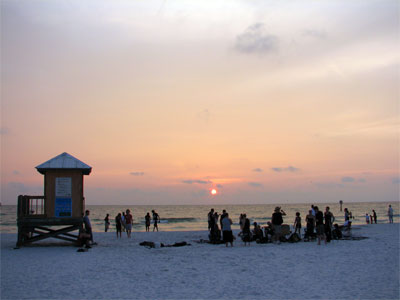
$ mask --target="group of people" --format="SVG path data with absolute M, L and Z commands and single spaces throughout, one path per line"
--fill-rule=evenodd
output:
M 293 227 L 293 233 L 288 240 L 298 241 L 303 238 L 306 241 L 317 240 L 319 246 L 323 240 L 326 245 L 333 239 L 341 239 L 343 236 L 342 231 L 350 229 L 353 217 L 352 213 L 346 208 L 344 210 L 344 224 L 340 226 L 334 223 L 336 218 L 331 211 L 329 206 L 325 206 L 325 211 L 320 210 L 317 206 L 311 205 L 311 208 L 305 218 L 306 227 L 304 231 L 304 235 L 302 238 L 302 220 L 300 212 L 296 212 Z M 272 215 L 271 222 L 267 222 L 267 225 L 262 228 L 257 222 L 253 223 L 253 229 L 250 228 L 251 224 L 249 219 L 244 213 L 240 215 L 239 219 L 240 231 L 239 235 L 246 245 L 253 241 L 260 243 L 273 242 L 278 244 L 282 240 L 287 240 L 284 236 L 291 232 L 289 225 L 283 225 L 283 216 L 287 215 L 280 207 L 276 207 Z M 213 208 L 208 214 L 208 224 L 210 243 L 225 243 L 232 246 L 234 237 L 231 230 L 232 221 L 225 209 L 220 216 Z M 388 214 L 390 223 L 393 223 L 393 209 L 389 204 Z M 370 217 L 371 222 L 377 223 L 377 215 L 374 209 Z M 222 241 L 221 238 L 221 230 L 222 232 Z
M 122 231 L 125 231 L 127 233 L 127 237 L 130 238 L 132 230 L 133 222 L 133 217 L 129 209 L 127 209 L 126 212 L 119 213 L 115 218 L 116 231 L 117 237 L 122 237 Z M 148 211 L 144 218 L 145 220 L 146 233 L 150 231 L 151 218 L 153 220 L 153 233 L 156 229 L 158 232 L 158 224 L 160 221 L 160 217 L 158 213 L 154 210 L 152 210 L 152 218 Z M 105 231 L 106 233 L 110 225 L 109 219 L 109 215 L 108 213 L 104 220 L 105 222 Z

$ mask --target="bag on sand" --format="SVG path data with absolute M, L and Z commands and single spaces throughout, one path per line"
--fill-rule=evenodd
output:
M 301 239 L 297 233 L 293 233 L 293 235 L 292 233 L 288 240 L 290 243 L 295 243 L 300 241 Z

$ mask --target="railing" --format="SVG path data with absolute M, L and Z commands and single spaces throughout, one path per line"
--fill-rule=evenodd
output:
M 18 217 L 40 216 L 44 216 L 45 214 L 45 197 L 43 196 L 33 196 L 21 195 L 19 196 L 18 197 Z

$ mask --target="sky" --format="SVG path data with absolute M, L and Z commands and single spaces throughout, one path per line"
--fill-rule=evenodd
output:
M 392 0 L 317 1 L 313 0 L 247 1 L 183 1 L 29 0 L 13 1 L 3 0 L 1 8 L 1 203 L 16 204 L 18 194 L 43 195 L 43 176 L 36 171 L 36 166 L 64 152 L 69 153 L 92 167 L 92 173 L 84 178 L 86 204 L 222 204 L 305 203 L 377 201 L 399 201 L 399 74 L 400 48 L 399 1 Z

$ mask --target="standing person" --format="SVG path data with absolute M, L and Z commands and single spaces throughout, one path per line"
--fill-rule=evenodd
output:
M 372 210 L 373 214 L 373 219 L 375 224 L 377 224 L 377 215 L 375 211 L 376 210 Z
M 250 246 L 251 237 L 250 224 L 250 220 L 247 218 L 245 218 L 242 231 L 242 239 L 246 247 L 246 243 L 250 244 L 248 245 Z
M 281 227 L 281 226 L 283 222 L 283 215 L 287 215 L 286 214 L 280 207 L 276 207 L 273 214 L 272 215 L 272 223 L 274 232 L 273 241 L 276 242 L 280 243 Z
M 225 208 L 220 216 L 220 226 L 222 230 L 222 222 L 223 218 L 227 215 L 226 209 L 225 211 Z
M 332 240 L 332 228 L 335 218 L 331 211 L 329 206 L 327 206 L 324 215 L 325 223 L 325 227 L 326 241 L 329 242 Z
M 311 205 L 311 212 L 314 217 L 316 216 L 316 211 L 314 205 Z
M 370 219 L 368 214 L 367 212 L 365 216 L 366 224 L 369 224 L 370 223 Z
M 245 221 L 244 214 L 240 214 L 239 220 L 239 224 L 241 232 L 243 232 L 244 224 Z
M 211 231 L 213 229 L 211 225 L 212 220 L 214 213 L 214 209 L 212 208 L 208 214 L 208 230 Z
M 305 240 L 307 237 L 307 239 L 315 237 L 314 233 L 315 225 L 315 217 L 312 213 L 312 210 L 309 210 L 309 214 L 306 217 L 306 229 Z
M 109 228 L 110 224 L 109 218 L 109 214 L 107 214 L 104 220 L 105 222 L 105 232 L 107 232 Z
M 158 222 L 160 221 L 160 217 L 159 217 L 158 213 L 155 212 L 155 210 L 152 210 L 153 220 L 154 221 L 153 228 L 153 232 L 154 232 L 156 228 L 158 233 Z
M 125 233 L 126 229 L 126 223 L 125 212 L 122 212 L 121 221 L 122 227 L 122 229 Z
M 122 235 L 122 218 L 121 213 L 117 213 L 119 214 L 115 217 L 116 229 L 116 233 L 118 239 L 118 235 L 121 239 Z
M 325 229 L 323 221 L 324 216 L 321 210 L 320 212 L 317 206 L 315 206 L 316 216 L 315 215 L 316 221 L 316 228 L 317 232 L 318 244 L 319 246 L 321 244 L 321 240 L 325 240 L 324 241 L 326 245 L 326 240 L 324 232 Z
M 223 239 L 226 244 L 226 247 L 228 247 L 228 243 L 232 244 L 231 245 L 232 248 L 233 246 L 233 236 L 231 226 L 233 223 L 231 219 L 230 220 L 229 215 L 230 214 L 226 213 L 224 219 L 223 217 L 222 221 Z
M 297 231 L 299 236 L 301 239 L 301 221 L 300 212 L 296 212 L 296 215 L 293 227 L 294 227 L 295 231 L 293 232 L 297 233 Z
M 125 224 L 126 222 L 125 228 L 127 233 L 127 237 L 130 238 L 131 236 L 132 226 L 133 220 L 133 216 L 131 214 L 129 209 L 126 210 L 125 219 Z
M 91 223 L 89 218 L 90 212 L 91 211 L 87 210 L 85 212 L 85 216 L 83 217 L 83 221 L 85 228 L 86 233 L 90 235 L 90 240 L 93 244 L 93 236 Z
M 389 223 L 393 223 L 393 210 L 390 204 L 388 210 Z
M 347 208 L 345 208 L 344 211 L 344 217 L 345 223 L 344 221 L 344 226 L 348 226 L 350 218 L 350 216 L 349 212 Z
M 151 217 L 148 211 L 145 217 L 145 222 L 146 232 L 149 232 L 150 229 Z

